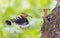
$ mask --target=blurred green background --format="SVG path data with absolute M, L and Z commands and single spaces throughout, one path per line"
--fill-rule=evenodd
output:
M 46 8 L 50 9 L 49 11 L 48 9 L 48 14 L 50 14 L 52 9 L 54 8 L 54 5 L 56 5 L 56 1 L 54 0 L 0 0 L 0 38 L 40 38 L 41 34 L 41 30 L 40 32 L 41 28 L 42 24 L 43 24 L 43 20 L 42 15 L 43 17 L 43 9 Z M 14 23 L 10 26 L 5 23 L 6 20 L 11 19 L 20 15 L 22 12 L 25 12 L 31 16 L 32 16 L 32 18 L 28 17 L 30 27 L 25 29 L 24 28 L 20 28 L 17 24 Z

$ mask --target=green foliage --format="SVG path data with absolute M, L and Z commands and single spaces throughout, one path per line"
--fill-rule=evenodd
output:
M 46 8 L 50 7 L 50 6 L 52 2 L 52 0 L 1 0 L 0 5 L 0 38 L 40 38 L 40 36 L 41 32 L 40 32 L 42 24 L 43 24 L 43 19 L 42 18 L 43 12 L 43 8 L 45 8 L 46 6 Z M 17 24 L 13 23 L 12 26 L 8 26 L 5 22 L 7 20 L 11 19 L 20 15 L 21 15 L 22 12 L 26 12 L 27 13 L 31 16 L 32 16 L 32 18 L 28 17 L 29 22 L 30 24 L 29 23 L 30 27 L 25 29 L 19 27 Z M 29 3 L 25 5 L 26 6 L 22 5 L 22 1 L 25 1 Z M 52 10 L 47 11 L 50 12 Z M 23 3 L 24 5 L 24 2 Z M 29 5 L 28 6 L 28 4 L 29 4 Z

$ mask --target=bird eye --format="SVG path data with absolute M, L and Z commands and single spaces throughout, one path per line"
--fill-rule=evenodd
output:
M 11 21 L 7 20 L 5 21 L 7 25 L 11 25 L 12 24 Z

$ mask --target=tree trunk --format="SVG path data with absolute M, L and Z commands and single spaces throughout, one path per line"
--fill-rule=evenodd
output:
M 42 33 L 41 38 L 60 38 L 60 6 L 57 7 L 53 9 L 51 14 L 47 16 L 47 18 L 48 22 L 44 22 L 42 27 L 41 30 Z

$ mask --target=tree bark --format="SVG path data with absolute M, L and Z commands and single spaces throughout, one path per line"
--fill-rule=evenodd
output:
M 41 30 L 41 34 L 42 32 L 41 38 L 60 38 L 60 6 L 57 7 L 53 9 L 51 14 L 50 14 L 46 17 L 48 21 L 49 22 L 44 22 L 42 27 Z

